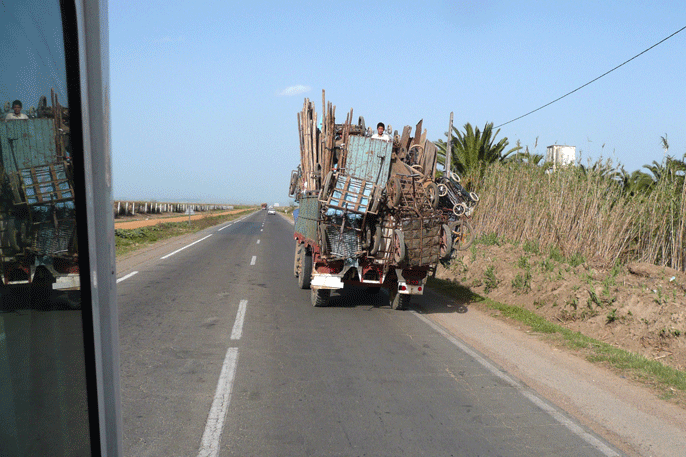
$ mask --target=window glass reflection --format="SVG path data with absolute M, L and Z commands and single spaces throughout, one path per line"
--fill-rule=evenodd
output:
M 3 0 L 0 4 L 0 455 L 33 456 L 90 456 L 84 353 L 74 198 L 72 153 L 70 139 L 70 131 L 61 11 L 59 0 Z

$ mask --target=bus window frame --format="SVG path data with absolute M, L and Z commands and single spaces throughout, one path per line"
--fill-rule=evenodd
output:
M 109 101 L 109 55 L 107 0 L 59 0 L 61 5 L 67 79 L 68 105 L 70 109 L 74 172 L 75 202 L 80 258 L 80 273 L 84 347 L 92 456 L 123 456 L 120 380 L 118 317 L 116 301 L 116 261 L 114 249 L 114 224 L 112 210 L 112 194 Z

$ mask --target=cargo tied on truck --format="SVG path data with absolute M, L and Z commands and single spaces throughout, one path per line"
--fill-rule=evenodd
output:
M 326 103 L 324 92 L 322 98 L 323 117 L 318 121 L 314 102 L 305 99 L 303 110 L 297 114 L 300 143 L 300 165 L 291 174 L 289 194 L 298 204 L 294 233 L 295 243 L 294 274 L 298 279 L 299 288 L 311 288 L 311 301 L 314 306 L 327 306 L 332 290 L 342 289 L 346 285 L 363 286 L 373 293 L 383 288 L 388 290 L 390 304 L 393 309 L 402 309 L 408 306 L 411 296 L 423 294 L 428 276 L 434 273 L 439 262 L 449 260 L 454 249 L 461 249 L 474 237 L 469 220 L 479 197 L 465 192 L 459 183 L 459 177 L 448 170 L 436 182 L 438 147 L 427 139 L 420 120 L 415 127 L 405 126 L 400 134 L 395 132 L 374 138 L 361 117 L 353 124 L 353 111 L 348 112 L 344 123 L 335 123 L 335 106 Z M 392 127 L 384 127 L 386 132 L 392 132 Z
M 32 302 L 46 302 L 54 290 L 59 290 L 70 298 L 65 298 L 69 307 L 80 307 L 78 252 L 76 238 L 76 218 L 74 202 L 74 179 L 70 148 L 69 109 L 60 105 L 57 95 L 52 93 L 50 107 L 46 97 L 40 97 L 37 109 L 32 108 L 29 116 L 14 120 L 0 120 L 0 196 L 2 203 L 0 210 L 0 297 L 14 288 L 30 285 Z

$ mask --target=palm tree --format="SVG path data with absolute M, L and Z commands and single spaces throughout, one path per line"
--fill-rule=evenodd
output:
M 628 193 L 636 195 L 639 194 L 648 194 L 655 187 L 655 182 L 650 174 L 643 172 L 639 170 L 635 170 L 629 177 L 628 187 L 627 188 L 629 192 Z
M 652 175 L 638 170 L 631 173 L 629 173 L 622 167 L 612 175 L 612 179 L 616 181 L 623 188 L 625 195 L 646 195 L 650 193 L 655 185 L 655 181 Z
M 664 158 L 662 163 L 658 163 L 657 161 L 653 161 L 652 164 L 644 165 L 643 168 L 647 169 L 650 173 L 654 182 L 659 182 L 662 177 L 666 175 L 666 168 L 664 164 Z
M 527 145 L 524 152 L 519 152 L 507 158 L 508 163 L 511 161 L 517 163 L 521 163 L 529 165 L 536 166 L 540 165 L 544 163 L 544 156 L 541 154 L 531 153 Z M 517 146 L 521 148 L 518 140 Z
M 504 152 L 509 143 L 506 137 L 496 143 L 495 137 L 499 134 L 499 129 L 493 132 L 493 123 L 486 123 L 482 132 L 477 126 L 476 130 L 468 122 L 464 126 L 464 133 L 453 127 L 453 132 L 451 148 L 451 169 L 461 175 L 476 173 L 481 176 L 487 165 L 499 161 L 503 161 L 511 154 L 520 150 L 522 146 L 517 146 Z M 447 143 L 439 139 L 436 143 L 439 150 L 438 155 L 439 163 L 445 165 Z
M 667 182 L 671 182 L 675 187 L 680 188 L 683 184 L 686 173 L 686 154 L 685 158 L 680 160 L 668 155 L 666 155 L 661 164 L 654 160 L 651 165 L 644 165 L 643 168 L 647 169 L 650 173 L 649 175 L 656 184 L 664 180 Z

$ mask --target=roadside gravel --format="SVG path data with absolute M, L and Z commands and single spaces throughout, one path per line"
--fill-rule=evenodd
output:
M 416 309 L 455 337 L 477 350 L 496 365 L 581 422 L 631 456 L 686 456 L 686 410 L 661 400 L 647 388 L 621 377 L 602 367 L 588 362 L 576 355 L 559 349 L 544 341 L 539 335 L 531 334 L 521 327 L 501 321 L 475 308 L 429 291 L 426 296 L 416 302 Z

